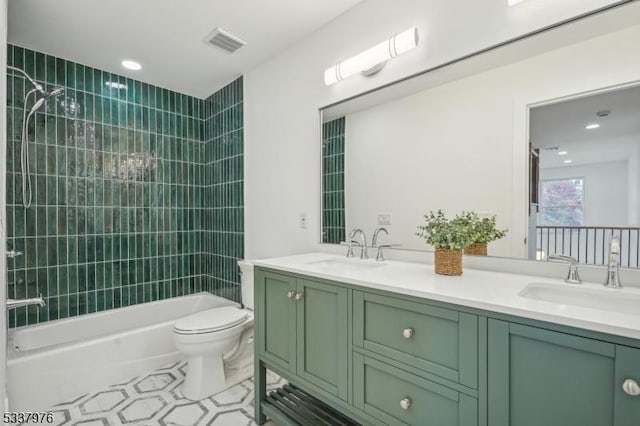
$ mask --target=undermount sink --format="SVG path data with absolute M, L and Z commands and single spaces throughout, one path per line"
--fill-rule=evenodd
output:
M 345 271 L 349 272 L 354 271 L 364 271 L 379 268 L 386 265 L 385 263 L 377 262 L 372 260 L 350 259 L 346 258 L 342 259 L 333 258 L 331 259 L 325 259 L 307 262 L 307 265 L 310 265 L 324 269 Z
M 566 286 L 543 283 L 529 283 L 519 294 L 519 296 L 531 299 L 565 305 L 570 305 L 612 312 L 635 315 L 640 315 L 640 294 L 617 289 L 596 289 L 584 288 L 578 285 L 573 285 L 567 284 Z

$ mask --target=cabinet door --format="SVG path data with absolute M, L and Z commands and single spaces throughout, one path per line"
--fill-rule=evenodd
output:
M 296 322 L 296 302 L 294 297 L 296 290 L 296 278 L 287 275 L 256 270 L 255 279 L 255 295 L 256 325 L 259 329 L 259 339 L 257 343 L 260 356 L 265 359 L 282 368 L 295 372 Z
M 348 358 L 347 325 L 347 289 L 308 279 L 298 279 L 298 294 L 302 295 L 297 304 L 297 374 L 326 391 L 343 399 L 347 400 L 347 362 Z
M 630 395 L 624 391 L 622 386 L 625 380 L 633 380 L 640 385 L 640 350 L 622 346 L 616 346 L 615 385 L 615 426 L 637 426 L 640 422 L 640 395 L 636 396 Z
M 609 343 L 490 319 L 488 333 L 488 424 L 494 426 L 567 426 L 571 425 L 590 426 L 605 426 L 614 424 L 614 400 L 615 346 Z

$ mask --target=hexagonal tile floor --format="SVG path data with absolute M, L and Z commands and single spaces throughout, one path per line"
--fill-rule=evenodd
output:
M 253 418 L 253 381 L 248 380 L 211 397 L 197 402 L 186 399 L 181 392 L 181 385 L 184 380 L 185 362 L 180 362 L 157 370 L 150 373 L 78 398 L 72 401 L 60 404 L 52 408 L 57 425 L 82 426 L 105 425 L 109 426 L 126 425 L 195 426 L 203 425 L 224 426 L 255 425 Z M 284 380 L 269 372 L 267 378 L 268 390 L 284 385 Z

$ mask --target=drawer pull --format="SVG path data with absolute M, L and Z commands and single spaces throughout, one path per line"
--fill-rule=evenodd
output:
M 410 327 L 403 330 L 402 334 L 404 338 L 409 339 L 413 336 L 414 332 L 414 329 Z
M 408 397 L 406 397 L 400 401 L 400 405 L 403 410 L 408 410 L 412 403 L 411 399 Z
M 293 299 L 295 297 L 296 293 L 297 292 L 292 291 L 288 291 L 287 296 L 289 299 Z
M 295 299 L 298 301 L 303 299 L 303 293 L 296 293 L 295 295 Z
M 627 379 L 623 382 L 622 387 L 625 393 L 631 396 L 639 396 L 640 394 L 640 386 L 635 380 L 631 379 Z

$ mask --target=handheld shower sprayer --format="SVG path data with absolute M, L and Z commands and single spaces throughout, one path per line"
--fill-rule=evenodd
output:
M 23 205 L 26 209 L 31 206 L 32 196 L 31 179 L 29 169 L 28 140 L 28 124 L 31 116 L 35 114 L 38 109 L 40 109 L 47 99 L 58 96 L 64 92 L 64 87 L 56 87 L 47 93 L 42 85 L 37 82 L 22 69 L 8 65 L 7 69 L 18 73 L 25 77 L 35 88 L 26 93 L 23 104 L 22 130 L 21 141 L 21 163 L 22 185 L 22 199 Z M 37 93 L 40 93 L 40 97 L 36 99 L 27 115 L 27 104 L 30 96 L 34 94 L 37 98 Z

